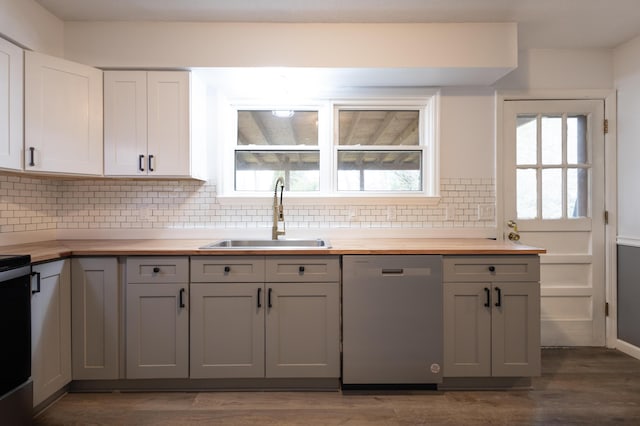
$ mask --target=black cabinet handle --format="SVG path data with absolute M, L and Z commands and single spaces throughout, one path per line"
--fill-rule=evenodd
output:
M 153 268 L 153 272 L 155 273 L 159 273 L 160 272 L 160 268 L 156 266 L 156 267 Z
M 186 290 L 183 288 L 181 288 L 179 294 L 179 306 L 180 308 L 184 308 L 185 306 L 184 299 L 184 295 Z
M 495 304 L 496 307 L 501 307 L 501 290 L 499 287 L 495 287 L 495 291 L 497 292 L 497 301 Z
M 31 276 L 36 276 L 36 290 L 33 290 L 32 288 L 31 293 L 34 294 L 39 293 L 41 290 L 41 273 L 37 272 L 31 272 Z
M 488 269 L 490 272 L 495 272 L 495 268 L 496 270 L 495 266 L 489 266 Z
M 490 307 L 491 303 L 491 293 L 489 288 L 485 287 L 484 289 L 486 296 L 486 301 L 484 305 L 486 307 Z
M 262 289 L 260 286 L 257 290 L 257 308 L 261 308 L 262 307 L 261 300 L 261 295 Z
M 231 269 L 230 266 L 225 266 L 224 268 L 224 272 L 227 273 L 229 273 Z
M 268 299 L 267 304 L 268 308 L 272 308 L 272 288 L 269 288 L 268 291 Z
M 28 165 L 32 167 L 35 166 L 35 157 L 34 153 L 35 149 L 34 147 L 29 147 L 30 155 L 30 160 Z
M 139 154 L 139 164 L 138 162 L 139 167 L 139 171 L 143 172 L 144 171 L 143 161 L 145 156 L 141 154 L 140 156 Z
M 299 273 L 304 273 L 305 271 L 305 267 L 303 266 L 299 266 Z
M 385 274 L 389 274 L 398 275 L 403 274 L 403 269 L 401 268 L 397 269 L 382 269 L 382 271 L 381 271 L 383 275 Z
M 155 171 L 154 170 L 152 166 L 152 160 L 154 157 L 154 155 L 149 155 L 148 162 L 148 170 L 151 172 Z

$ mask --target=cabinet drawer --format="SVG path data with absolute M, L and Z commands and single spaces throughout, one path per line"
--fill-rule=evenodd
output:
M 266 282 L 337 282 L 340 278 L 340 266 L 338 256 L 275 256 L 266 258 Z
M 535 255 L 507 255 L 503 256 L 445 256 L 443 263 L 444 282 L 489 282 L 512 281 L 539 281 L 539 257 Z
M 128 257 L 126 263 L 127 283 L 185 283 L 189 281 L 189 262 L 188 257 L 167 257 L 156 256 L 152 257 Z
M 191 261 L 191 282 L 221 283 L 234 282 L 264 282 L 265 278 L 265 262 L 264 257 L 244 256 L 192 256 Z

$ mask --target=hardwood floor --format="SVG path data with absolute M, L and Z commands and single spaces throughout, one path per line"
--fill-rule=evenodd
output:
M 532 390 L 494 391 L 465 391 L 347 394 L 337 392 L 205 392 L 68 394 L 36 418 L 35 425 L 306 425 L 602 425 L 619 424 L 640 425 L 640 361 L 614 350 L 599 348 L 573 348 L 569 349 L 544 349 L 542 356 L 543 376 L 534 379 Z

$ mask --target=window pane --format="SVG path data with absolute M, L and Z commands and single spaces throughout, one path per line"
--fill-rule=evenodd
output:
M 419 145 L 419 111 L 414 110 L 339 110 L 339 145 Z
M 250 110 L 239 110 L 238 115 L 238 124 L 237 145 L 318 145 L 318 111 L 270 110 L 264 111 Z
M 517 118 L 516 143 L 516 165 L 530 165 L 537 164 L 537 116 L 519 115 Z
M 562 163 L 562 117 L 544 116 L 541 123 L 542 160 L 542 164 L 546 165 Z
M 588 179 L 589 171 L 586 169 L 581 169 L 571 168 L 567 170 L 567 218 L 581 218 L 588 217 L 589 194 L 588 187 Z
M 563 189 L 562 174 L 562 169 L 546 169 L 542 171 L 542 219 L 558 219 L 562 218 L 562 193 Z
M 537 193 L 537 182 L 536 169 L 518 169 L 517 172 L 516 194 L 517 202 L 516 200 L 517 215 L 518 219 L 535 219 L 537 216 L 537 204 L 538 200 Z
M 285 179 L 286 191 L 318 191 L 320 179 L 319 174 L 319 151 L 236 151 L 235 156 L 236 169 L 235 184 L 235 191 L 273 191 L 276 178 L 282 175 Z
M 422 191 L 421 151 L 338 151 L 338 190 L 343 191 Z
M 588 163 L 587 144 L 587 116 L 583 115 L 576 115 L 567 118 L 567 160 L 569 164 L 584 164 Z

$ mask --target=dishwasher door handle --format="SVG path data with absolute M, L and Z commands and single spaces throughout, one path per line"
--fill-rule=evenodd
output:
M 399 268 L 397 269 L 381 269 L 382 275 L 399 275 L 403 274 L 404 271 L 403 268 Z

